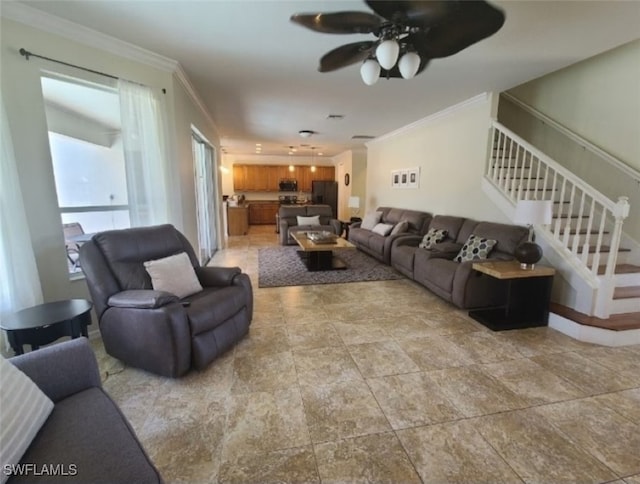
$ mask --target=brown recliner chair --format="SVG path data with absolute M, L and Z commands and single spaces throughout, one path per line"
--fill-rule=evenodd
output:
M 202 369 L 247 334 L 253 313 L 253 293 L 249 277 L 238 268 L 201 267 L 188 240 L 172 224 L 101 232 L 80 248 L 80 260 L 94 304 L 104 345 L 107 353 L 131 366 L 166 376 L 175 377 L 185 374 L 191 367 Z M 171 293 L 153 290 L 151 280 L 144 266 L 145 261 L 161 259 L 185 251 L 204 290 L 181 299 Z

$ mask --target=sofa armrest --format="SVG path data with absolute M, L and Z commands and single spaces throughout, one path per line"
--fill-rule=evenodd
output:
M 417 247 L 421 241 L 423 237 L 419 235 L 399 235 L 399 237 L 393 241 L 393 247 L 406 246 L 410 246 Z
M 199 280 L 203 287 L 213 287 L 218 286 L 222 287 L 231 285 L 234 281 L 234 278 L 241 273 L 241 269 L 238 267 L 196 267 L 196 273 Z
M 334 233 L 338 235 L 340 237 L 343 231 L 343 226 L 342 222 L 336 219 L 331 219 L 330 221 L 329 219 L 329 224 L 332 228 Z
M 94 387 L 101 387 L 100 375 L 97 362 L 91 346 L 86 338 L 79 338 L 67 341 L 24 354 L 10 359 L 11 363 L 23 372 L 55 403 L 78 392 Z
M 130 290 L 121 292 L 115 294 L 108 299 L 108 305 L 112 307 L 146 309 L 153 309 L 164 306 L 173 302 L 178 302 L 179 298 L 175 295 L 165 291 L 147 290 Z
M 359 222 L 354 222 L 350 223 L 350 229 L 360 228 L 362 223 L 362 221 L 357 221 Z

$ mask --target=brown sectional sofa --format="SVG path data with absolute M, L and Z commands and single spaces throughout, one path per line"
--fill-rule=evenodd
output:
M 293 206 L 281 206 L 278 213 L 279 217 L 279 240 L 281 245 L 296 245 L 295 241 L 291 236 L 291 232 L 302 231 L 329 231 L 339 235 L 342 233 L 342 223 L 338 220 L 333 218 L 331 205 L 307 205 L 297 206 Z M 297 216 L 308 217 L 319 215 L 320 225 L 297 225 Z
M 430 223 L 429 228 L 444 229 L 448 231 L 447 238 L 430 250 L 417 247 L 423 238 L 417 235 L 400 237 L 395 240 L 391 249 L 391 265 L 405 276 L 421 284 L 439 296 L 460 308 L 471 308 L 495 306 L 505 303 L 506 293 L 502 281 L 472 270 L 473 261 L 457 262 L 453 260 L 471 234 L 488 239 L 494 239 L 498 242 L 488 256 L 488 260 L 511 260 L 516 247 L 528 238 L 528 228 L 520 226 L 487 222 L 481 222 L 460 217 L 444 216 L 435 216 Z
M 407 221 L 409 224 L 407 231 L 400 234 L 383 236 L 361 227 L 361 222 L 356 222 L 351 225 L 349 231 L 349 241 L 359 249 L 389 265 L 391 261 L 391 252 L 394 241 L 407 236 L 419 236 L 419 241 L 427 231 L 432 217 L 430 213 L 412 210 L 387 207 L 380 207 L 375 210 L 382 213 L 381 223 L 396 224 L 402 221 Z

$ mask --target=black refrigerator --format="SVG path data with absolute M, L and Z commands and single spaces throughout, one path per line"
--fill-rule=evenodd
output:
M 321 204 L 330 205 L 332 209 L 333 217 L 337 219 L 338 195 L 338 185 L 336 181 L 312 181 L 312 202 L 315 204 Z

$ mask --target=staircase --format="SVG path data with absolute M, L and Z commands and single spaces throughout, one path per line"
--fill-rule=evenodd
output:
M 595 320 L 606 320 L 612 315 L 631 315 L 624 320 L 637 318 L 640 327 L 640 245 L 623 233 L 623 223 L 630 209 L 627 197 L 621 196 L 614 202 L 498 122 L 494 120 L 491 127 L 491 145 L 482 188 L 509 218 L 513 219 L 516 203 L 520 200 L 553 200 L 553 222 L 549 225 L 535 227 L 536 241 L 543 249 L 545 258 L 555 267 L 561 277 L 554 289 L 554 301 Z

